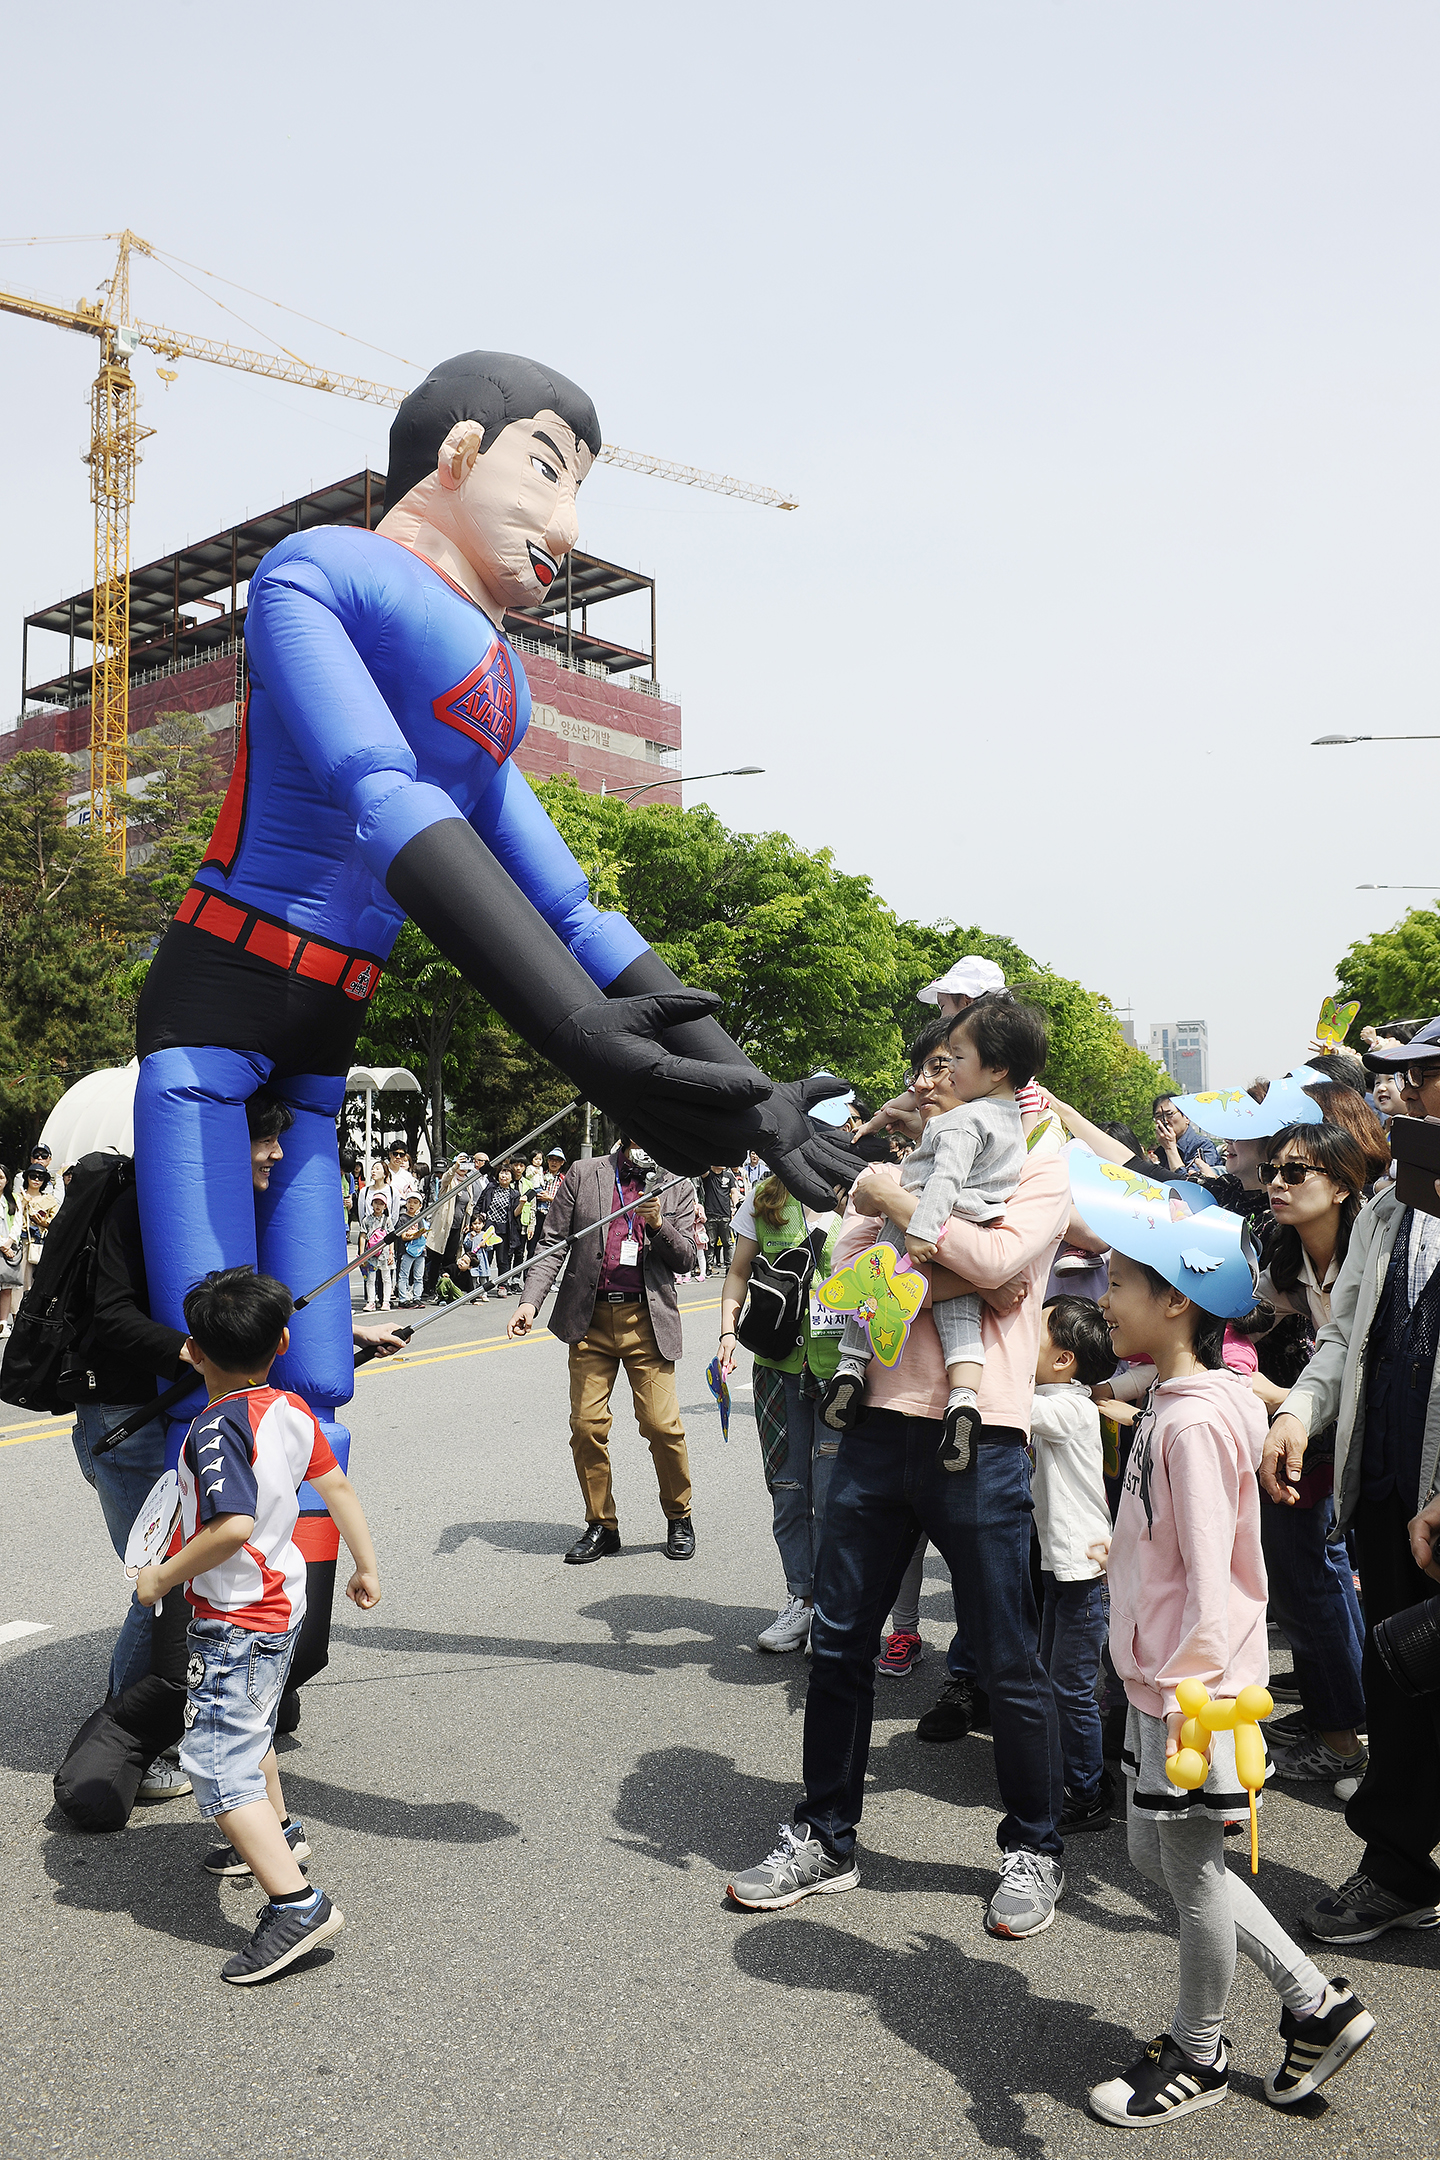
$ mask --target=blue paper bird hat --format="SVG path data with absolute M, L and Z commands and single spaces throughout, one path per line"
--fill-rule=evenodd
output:
M 1219 1207 L 1198 1187 L 1153 1180 L 1072 1147 L 1068 1154 L 1072 1194 L 1077 1211 L 1097 1240 L 1152 1269 L 1204 1310 L 1231 1320 L 1249 1313 L 1254 1306 L 1258 1269 L 1248 1230 L 1242 1218 Z
M 1322 1123 L 1322 1110 L 1305 1091 L 1306 1087 L 1325 1083 L 1329 1075 L 1302 1065 L 1271 1084 L 1263 1102 L 1258 1102 L 1246 1091 L 1219 1091 L 1176 1096 L 1176 1106 L 1203 1132 L 1217 1139 L 1263 1139 L 1292 1125 Z

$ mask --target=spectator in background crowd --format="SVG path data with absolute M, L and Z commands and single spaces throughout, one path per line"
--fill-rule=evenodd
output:
M 549 1209 L 554 1199 L 565 1170 L 565 1157 L 563 1149 L 554 1145 L 546 1153 L 542 1178 L 535 1195 L 537 1217 L 536 1246 L 544 1239 Z
M 11 1309 L 16 1294 L 24 1280 L 23 1243 L 23 1210 L 9 1190 L 9 1172 L 7 1166 L 0 1164 L 0 1337 L 7 1336 L 11 1329 Z
M 1223 1167 L 1216 1144 L 1187 1118 L 1173 1095 L 1156 1096 L 1152 1106 L 1157 1138 L 1157 1148 L 1162 1162 L 1169 1170 L 1189 1172 L 1196 1160 L 1217 1171 Z
M 41 1173 L 43 1181 L 43 1189 L 48 1191 L 52 1182 L 52 1152 L 49 1145 L 42 1141 L 36 1143 L 31 1150 L 27 1170 L 37 1170 Z
M 756 1186 L 767 1174 L 767 1168 L 756 1150 L 752 1149 L 748 1152 L 741 1174 L 748 1190 L 752 1192 Z
M 33 1161 L 25 1173 L 20 1203 L 22 1223 L 22 1296 L 29 1288 L 40 1259 L 45 1238 L 53 1221 L 62 1196 L 44 1166 Z
M 722 1165 L 714 1163 L 698 1182 L 706 1233 L 707 1261 L 712 1268 L 729 1268 L 734 1244 L 733 1221 L 738 1195 L 746 1192 L 744 1180 Z
M 403 1210 L 404 1201 L 412 1193 L 420 1196 L 421 1186 L 412 1169 L 410 1155 L 403 1142 L 393 1142 L 388 1151 L 388 1181 L 392 1213 L 397 1217 Z
M 495 1185 L 488 1190 L 484 1205 L 486 1224 L 497 1240 L 492 1249 L 496 1276 L 502 1276 L 520 1263 L 524 1235 L 517 1217 L 522 1197 L 516 1187 L 512 1166 L 505 1164 L 499 1168 Z M 520 1294 L 520 1284 L 499 1282 L 496 1295 Z
M 361 1270 L 364 1292 L 364 1310 L 370 1312 L 377 1309 L 377 1289 L 379 1310 L 389 1310 L 393 1276 L 392 1248 L 385 1242 L 391 1226 L 391 1217 L 384 1187 L 371 1188 L 367 1196 L 368 1212 L 362 1225 L 360 1250 L 367 1256 Z
M 422 1198 L 417 1190 L 405 1195 L 398 1226 L 407 1233 L 402 1242 L 397 1244 L 395 1300 L 398 1309 L 419 1309 L 424 1301 L 424 1267 L 427 1231 L 421 1220 Z

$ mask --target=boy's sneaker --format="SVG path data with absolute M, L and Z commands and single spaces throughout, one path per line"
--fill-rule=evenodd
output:
M 1321 1940 L 1360 1944 L 1374 1939 L 1391 1928 L 1426 1929 L 1440 1925 L 1440 1905 L 1412 1906 L 1409 1901 L 1379 1886 L 1362 1873 L 1356 1873 L 1335 1892 L 1319 1900 L 1303 1917 L 1308 1932 Z
M 1002 1853 L 1000 1879 L 986 1915 L 985 1924 L 990 1933 L 1018 1940 L 1044 1931 L 1052 1924 L 1055 1905 L 1063 1890 L 1064 1876 L 1058 1861 L 1025 1848 L 1013 1848 Z
M 210 1852 L 203 1863 L 205 1870 L 215 1876 L 230 1878 L 239 1878 L 251 1875 L 250 1866 L 241 1857 L 232 1845 L 227 1842 Z M 286 1842 L 297 1862 L 302 1863 L 311 1856 L 302 1821 L 293 1817 L 284 1830 Z
M 1191 2060 L 1167 2032 L 1157 2036 L 1140 2058 L 1121 2075 L 1093 2088 L 1087 2096 L 1090 2108 L 1100 2119 L 1123 2127 L 1142 2127 L 1168 2122 L 1222 2101 L 1228 2090 L 1228 2049 L 1223 2036 L 1215 2064 L 1207 2067 Z
M 946 1744 L 964 1737 L 974 1725 L 988 1719 L 988 1698 L 969 1675 L 949 1675 L 934 1705 L 917 1721 L 916 1738 L 936 1744 Z
M 1375 2020 L 1355 1996 L 1345 1976 L 1339 1974 L 1327 1986 L 1319 2009 L 1308 2018 L 1300 2019 L 1287 2007 L 1283 2008 L 1279 2030 L 1286 2049 L 1281 2067 L 1264 2078 L 1265 2097 L 1278 2107 L 1290 2106 L 1312 2093 L 1364 2045 L 1375 2029 Z
M 1268 1749 L 1276 1778 L 1287 1781 L 1325 1783 L 1331 1785 L 1337 1797 L 1347 1800 L 1353 1796 L 1368 1766 L 1368 1751 L 1362 1744 L 1351 1757 L 1340 1756 L 1313 1731 L 1276 1737 Z
M 317 1891 L 309 1905 L 265 1905 L 257 1916 L 259 1924 L 246 1947 L 228 1960 L 221 1969 L 221 1978 L 233 1984 L 250 1984 L 266 1979 L 340 1932 L 344 1925 L 344 1916 L 323 1891 Z
M 793 1653 L 808 1641 L 813 1609 L 798 1597 L 792 1597 L 777 1615 L 775 1620 L 756 1636 L 757 1647 L 773 1654 Z
M 923 1659 L 923 1642 L 920 1634 L 896 1630 L 887 1637 L 884 1648 L 876 1662 L 877 1673 L 899 1678 L 907 1676 Z
M 820 1400 L 821 1419 L 830 1429 L 841 1432 L 849 1430 L 858 1423 L 864 1408 L 864 1376 L 840 1370 L 824 1385 Z
M 191 1793 L 193 1789 L 191 1780 L 167 1754 L 162 1754 L 150 1764 L 138 1788 L 136 1796 L 137 1802 L 149 1804 L 177 1799 Z
M 772 1910 L 789 1906 L 809 1895 L 845 1891 L 859 1885 L 858 1865 L 852 1856 L 848 1862 L 830 1854 L 814 1834 L 802 1837 L 791 1823 L 781 1823 L 778 1843 L 762 1865 L 736 1876 L 727 1886 L 728 1894 L 738 1904 L 748 1910 Z
M 1105 1770 L 1095 1791 L 1087 1797 L 1078 1796 L 1071 1787 L 1065 1785 L 1062 1809 L 1057 1826 L 1062 1838 L 1078 1833 L 1108 1827 L 1113 1818 L 1114 1785 L 1110 1773 Z

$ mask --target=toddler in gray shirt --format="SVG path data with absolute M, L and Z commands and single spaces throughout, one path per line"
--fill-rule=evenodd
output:
M 1046 1047 L 1042 1016 L 1003 993 L 995 993 L 925 1030 L 912 1049 L 915 1095 L 928 1115 L 921 1139 L 901 1169 L 901 1189 L 921 1195 L 904 1233 L 887 1219 L 880 1241 L 922 1263 L 937 1257 L 951 1217 L 985 1223 L 1001 1218 L 1023 1168 L 1027 1148 L 1015 1091 L 1032 1079 Z M 932 1303 L 931 1312 L 943 1350 L 950 1389 L 939 1455 L 945 1469 L 967 1470 L 981 1421 L 977 1395 L 984 1362 L 979 1296 L 970 1293 Z M 821 1416 L 833 1429 L 845 1430 L 859 1420 L 870 1347 L 865 1323 L 852 1313 L 842 1335 L 840 1368 L 825 1390 Z

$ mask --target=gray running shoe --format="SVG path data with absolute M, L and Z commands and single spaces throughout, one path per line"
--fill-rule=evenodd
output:
M 1326 1941 L 1361 1943 L 1373 1940 L 1391 1928 L 1426 1929 L 1440 1925 L 1440 1905 L 1412 1907 L 1407 1900 L 1382 1888 L 1362 1873 L 1355 1874 L 1331 1894 L 1319 1900 L 1304 1916 L 1304 1925 L 1313 1936 Z
M 1000 1879 L 986 1915 L 985 1925 L 990 1933 L 1009 1938 L 1024 1938 L 1048 1929 L 1053 1920 L 1055 1906 L 1064 1886 L 1063 1871 L 1058 1861 L 1025 1848 L 1014 1848 L 1003 1852 L 1000 1868 Z
M 802 1598 L 792 1597 L 767 1627 L 757 1634 L 757 1647 L 774 1654 L 788 1654 L 805 1646 L 810 1632 L 812 1609 Z
M 151 1763 L 142 1780 L 136 1794 L 137 1802 L 149 1804 L 163 1802 L 186 1796 L 193 1791 L 192 1782 L 180 1767 L 165 1753 Z
M 1368 1751 L 1362 1746 L 1350 1757 L 1341 1756 L 1312 1732 L 1276 1738 L 1269 1751 L 1275 1777 L 1287 1781 L 1325 1783 L 1334 1786 L 1338 1780 L 1353 1780 L 1357 1785 L 1368 1766 Z
M 787 1907 L 810 1895 L 850 1890 L 859 1884 L 858 1866 L 853 1857 L 847 1862 L 829 1854 L 816 1836 L 800 1837 L 795 1826 L 785 1822 L 780 1826 L 778 1844 L 762 1865 L 736 1876 L 726 1887 L 734 1902 L 750 1910 L 771 1910 Z

